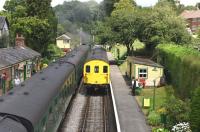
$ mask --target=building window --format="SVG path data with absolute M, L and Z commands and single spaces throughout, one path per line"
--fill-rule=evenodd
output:
M 197 29 L 197 26 L 195 25 L 193 25 L 192 28 L 193 31 Z
M 197 18 L 193 18 L 192 21 L 193 22 L 197 22 Z
M 88 65 L 86 65 L 86 73 L 90 73 L 90 66 Z
M 147 68 L 142 68 L 140 69 L 139 70 L 139 78 L 147 78 Z
M 103 66 L 103 73 L 107 73 L 108 71 L 108 67 L 107 66 Z
M 97 73 L 99 73 L 99 66 L 95 66 L 94 68 L 94 72 Z
M 69 40 L 64 40 L 63 39 L 64 43 L 69 43 Z

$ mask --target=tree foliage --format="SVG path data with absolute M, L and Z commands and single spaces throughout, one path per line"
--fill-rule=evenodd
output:
M 113 36 L 112 34 L 111 27 L 110 27 L 108 22 L 104 22 L 98 21 L 94 23 L 93 24 L 94 30 L 93 28 L 92 33 L 95 37 L 95 42 L 99 44 L 105 45 L 106 44 L 112 45 Z
M 186 26 L 184 20 L 177 16 L 176 10 L 174 6 L 175 5 L 174 1 L 166 0 L 162 0 L 157 3 L 153 8 L 138 8 L 137 6 L 133 6 L 132 1 L 126 0 L 122 0 L 115 4 L 115 7 L 111 14 L 111 16 L 103 22 L 110 24 L 105 24 L 107 28 L 111 30 L 112 37 L 107 38 L 106 40 L 112 42 L 120 43 L 125 44 L 127 48 L 128 54 L 130 54 L 134 45 L 133 46 L 134 39 L 139 39 L 140 41 L 145 43 L 146 51 L 152 53 L 154 49 L 158 44 L 168 42 L 177 44 L 182 45 L 187 44 L 191 42 L 191 38 L 189 34 L 186 30 Z M 106 39 L 100 36 L 99 40 L 102 39 Z M 106 32 L 106 27 L 105 30 Z
M 26 43 L 26 45 L 39 52 L 43 54 L 44 55 L 49 43 L 49 40 L 51 40 L 51 36 L 47 35 L 50 31 L 51 32 L 50 26 L 47 20 L 43 20 L 39 19 L 36 17 L 22 17 L 24 18 L 19 18 L 17 23 L 13 24 L 12 27 L 15 34 L 18 33 L 20 33 L 24 35 Z
M 55 42 L 57 27 L 57 20 L 55 16 L 54 12 L 50 4 L 52 0 L 42 0 L 44 1 L 38 0 L 7 0 L 4 6 L 5 11 L 8 17 L 9 23 L 10 23 L 10 27 L 11 43 L 16 43 L 14 42 L 16 34 L 16 33 L 20 33 L 24 35 L 25 37 L 27 47 L 28 46 L 39 52 L 43 55 L 45 55 L 47 48 L 48 44 L 51 43 Z
M 95 21 L 99 19 L 103 16 L 103 12 L 104 11 L 100 10 L 100 6 L 96 2 L 92 1 L 87 2 L 71 1 L 69 2 L 65 2 L 61 5 L 58 5 L 54 7 L 54 10 L 58 19 L 59 27 L 58 31 L 58 35 L 59 35 L 66 32 L 75 33 L 79 30 L 78 29 L 82 28 L 84 31 L 91 32 L 92 28 L 91 29 L 91 24 Z
M 189 34 L 185 29 L 186 28 L 185 23 L 181 18 L 179 18 L 174 10 L 168 2 L 160 2 L 152 9 L 143 10 L 142 16 L 140 21 L 140 30 L 138 34 L 139 35 L 138 38 L 143 42 L 145 42 L 147 49 L 154 49 L 155 46 L 160 43 L 168 42 L 172 42 L 178 44 L 182 44 L 189 43 L 191 39 L 190 35 Z
M 110 16 L 112 12 L 115 8 L 115 5 L 117 2 L 118 4 L 120 0 L 104 0 L 103 3 L 102 2 L 106 15 L 106 16 Z M 130 1 L 132 3 L 129 3 L 133 6 L 136 6 L 136 2 L 134 0 Z
M 136 38 L 136 29 L 137 23 L 136 25 L 137 19 L 135 13 L 136 13 L 131 1 L 129 0 L 120 0 L 118 4 L 117 2 L 115 5 L 115 8 L 112 13 L 109 22 L 110 20 L 111 29 L 113 33 L 114 38 L 117 43 L 122 43 L 126 45 L 128 54 L 130 53 L 132 45 Z

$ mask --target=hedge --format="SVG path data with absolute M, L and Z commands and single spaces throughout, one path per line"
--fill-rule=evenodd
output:
M 172 44 L 161 44 L 156 47 L 157 54 L 157 58 L 158 62 L 162 64 L 165 68 L 165 73 L 167 81 L 173 85 L 176 94 L 183 99 L 188 98 L 190 98 L 191 94 L 192 91 L 196 88 L 200 86 L 200 52 L 194 49 Z
M 200 112 L 200 100 L 199 102 L 200 98 L 200 87 L 196 89 L 194 93 L 194 96 L 192 98 L 191 105 L 191 109 L 190 118 L 191 128 L 193 132 L 199 132 L 200 130 L 200 120 L 199 116 Z

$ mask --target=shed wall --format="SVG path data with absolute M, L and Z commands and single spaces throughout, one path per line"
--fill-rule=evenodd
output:
M 127 62 L 127 71 L 126 69 L 128 77 L 132 79 L 134 77 L 135 79 L 139 79 L 139 69 L 147 69 L 147 78 L 145 78 L 146 86 L 154 86 L 154 79 L 155 81 L 155 86 L 159 86 L 160 84 L 161 77 L 163 77 L 163 68 L 150 66 L 138 64 L 134 64 L 134 63 L 129 61 L 128 59 Z
M 68 43 L 63 40 L 55 40 L 58 42 L 56 42 L 58 47 L 61 48 L 70 48 L 70 43 Z

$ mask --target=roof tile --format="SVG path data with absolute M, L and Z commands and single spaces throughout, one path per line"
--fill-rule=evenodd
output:
M 190 10 L 184 10 L 186 11 L 182 12 L 180 16 L 181 16 L 186 19 L 193 18 L 200 18 L 200 10 L 194 10 L 188 11 Z
M 9 48 L 4 48 L 0 49 L 0 69 L 3 69 L 1 68 L 6 67 L 14 64 L 19 63 L 26 60 L 31 59 L 35 57 L 37 57 L 41 55 L 37 52 L 27 47 L 11 47 Z

